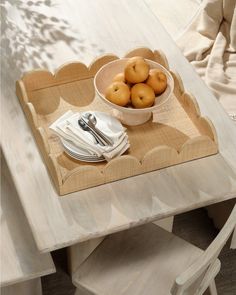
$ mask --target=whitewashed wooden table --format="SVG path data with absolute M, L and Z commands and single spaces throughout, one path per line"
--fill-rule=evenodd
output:
M 107 0 L 101 1 L 67 0 L 59 3 L 50 9 L 44 4 L 31 8 L 37 12 L 30 14 L 25 6 L 14 8 L 14 4 L 4 12 L 16 27 L 6 31 L 3 37 L 3 65 L 2 122 L 3 126 L 2 130 L 1 145 L 17 189 L 19 197 L 31 228 L 38 248 L 42 252 L 46 252 L 105 235 L 144 223 L 174 215 L 211 204 L 234 198 L 236 194 L 236 130 L 235 126 L 207 87 L 183 56 L 151 10 L 144 1 Z M 171 68 L 179 72 L 183 80 L 185 88 L 196 96 L 202 113 L 211 119 L 217 130 L 220 151 L 217 155 L 119 181 L 78 192 L 62 197 L 58 196 L 50 179 L 15 93 L 15 80 L 21 76 L 22 71 L 39 65 L 53 70 L 68 60 L 79 60 L 88 65 L 98 55 L 109 52 L 122 56 L 128 51 L 141 45 L 153 49 L 161 49 L 166 54 Z M 6 42 L 7 36 L 12 39 Z M 24 28 L 23 23 L 29 24 Z

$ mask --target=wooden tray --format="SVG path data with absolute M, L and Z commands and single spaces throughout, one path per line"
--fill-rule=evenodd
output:
M 60 116 L 68 110 L 78 111 L 95 110 L 111 112 L 111 109 L 102 102 L 95 93 L 92 79 L 100 67 L 109 62 L 119 58 L 114 55 L 106 55 L 97 59 L 88 67 L 79 62 L 67 64 L 58 69 L 54 75 L 46 70 L 36 70 L 25 74 L 16 84 L 16 92 L 32 130 L 37 143 L 58 192 L 61 195 L 143 173 L 214 154 L 218 152 L 217 136 L 214 127 L 209 119 L 201 117 L 198 105 L 194 97 L 184 91 L 184 87 L 178 74 L 171 72 L 175 82 L 174 92 L 168 104 L 153 115 L 158 122 L 154 123 L 150 121 L 142 125 L 133 127 L 127 127 L 131 147 L 125 154 L 106 163 L 86 163 L 74 160 L 64 153 L 59 138 L 50 131 L 48 127 Z M 162 51 L 152 51 L 147 48 L 138 48 L 128 53 L 125 57 L 139 56 L 156 61 L 168 69 L 168 63 Z

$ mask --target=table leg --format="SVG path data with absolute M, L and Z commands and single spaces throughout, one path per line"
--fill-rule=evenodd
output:
M 172 217 L 165 218 L 154 222 L 153 223 L 161 227 L 170 232 L 172 232 L 174 219 L 174 216 L 170 216 Z
M 68 258 L 69 270 L 71 274 L 71 275 L 73 279 L 73 275 L 77 269 L 86 259 L 96 248 L 103 240 L 106 237 L 102 237 L 98 238 L 83 242 L 76 244 L 68 248 Z
M 236 201 L 236 199 L 233 199 L 219 203 L 206 207 L 207 212 L 208 210 L 208 215 L 213 221 L 216 228 L 221 229 L 224 225 L 230 214 L 234 205 L 235 205 Z M 232 237 L 230 248 L 235 249 L 236 249 L 236 228 Z

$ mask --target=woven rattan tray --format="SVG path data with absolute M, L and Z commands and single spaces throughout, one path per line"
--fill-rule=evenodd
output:
M 58 69 L 54 75 L 46 70 L 36 70 L 25 74 L 16 84 L 16 91 L 37 143 L 57 190 L 61 195 L 143 173 L 211 155 L 218 152 L 217 138 L 214 127 L 209 119 L 201 117 L 198 105 L 194 97 L 186 92 L 178 74 L 171 72 L 175 82 L 174 93 L 168 103 L 154 114 L 157 124 L 150 121 L 142 125 L 131 127 L 126 126 L 131 146 L 125 154 L 106 163 L 86 163 L 74 160 L 64 153 L 58 137 L 51 132 L 48 127 L 53 122 L 67 110 L 79 111 L 90 110 L 97 110 L 107 112 L 112 112 L 96 95 L 93 84 L 93 78 L 100 67 L 119 57 L 112 55 L 106 55 L 97 59 L 88 68 L 81 62 L 67 64 Z M 158 51 L 153 52 L 146 48 L 138 48 L 128 53 L 125 57 L 139 56 L 156 61 L 168 69 L 168 63 L 162 52 Z

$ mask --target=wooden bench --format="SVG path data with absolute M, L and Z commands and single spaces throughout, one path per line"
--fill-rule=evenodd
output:
M 50 254 L 40 254 L 38 251 L 28 224 L 21 206 L 12 180 L 4 158 L 2 156 L 1 163 L 1 242 L 1 279 L 0 283 L 2 295 L 37 295 L 42 294 L 41 282 L 40 277 L 51 273 L 55 272 L 55 267 Z

